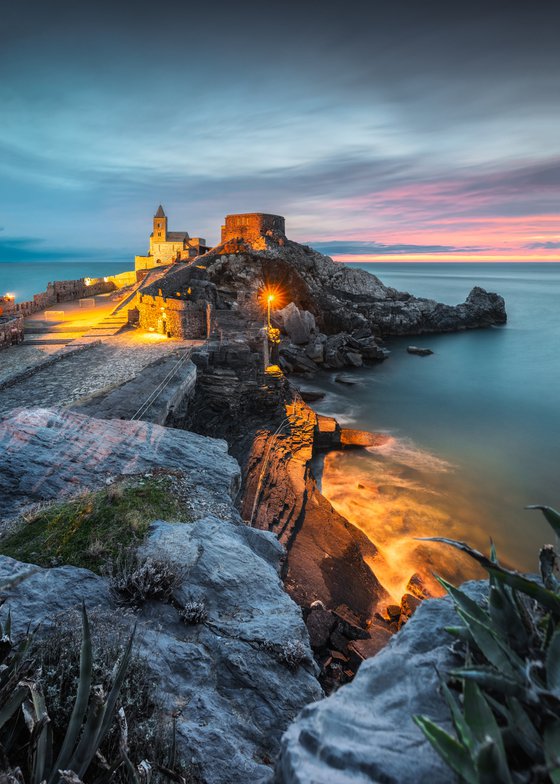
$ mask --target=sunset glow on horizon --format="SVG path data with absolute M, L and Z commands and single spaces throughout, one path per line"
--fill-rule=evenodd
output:
M 0 131 L 0 197 L 5 205 L 0 222 L 0 261 L 129 260 L 144 248 L 145 228 L 158 204 L 164 202 L 172 224 L 217 245 L 222 217 L 228 213 L 265 212 L 286 216 L 287 236 L 344 261 L 560 261 L 560 103 L 558 10 L 474 1 L 467 5 L 432 3 L 350 4 L 343 27 L 339 6 L 326 0 L 319 13 L 312 5 L 285 3 L 272 26 L 257 4 L 186 4 L 163 0 L 157 13 L 167 33 L 154 36 L 153 4 L 137 0 L 132 19 L 127 4 L 27 0 L 7 6 L 3 22 L 10 33 L 0 52 L 0 101 L 5 110 Z M 206 31 L 189 37 L 187 53 L 184 30 Z M 208 41 L 218 42 L 209 57 Z

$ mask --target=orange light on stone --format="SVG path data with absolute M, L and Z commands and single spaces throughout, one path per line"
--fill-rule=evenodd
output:
M 272 308 L 277 309 L 283 307 L 288 298 L 286 292 L 277 284 L 268 284 L 259 291 L 258 299 L 261 306 L 265 309 Z

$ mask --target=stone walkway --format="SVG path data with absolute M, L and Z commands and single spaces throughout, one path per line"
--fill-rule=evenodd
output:
M 79 352 L 69 354 L 48 367 L 39 368 L 31 375 L 0 391 L 0 416 L 17 407 L 32 407 L 67 406 L 101 391 L 110 389 L 135 377 L 144 367 L 176 350 L 201 343 L 198 341 L 172 340 L 134 330 L 130 330 Z M 22 347 L 13 347 L 18 351 Z M 1 355 L 3 361 L 6 352 Z

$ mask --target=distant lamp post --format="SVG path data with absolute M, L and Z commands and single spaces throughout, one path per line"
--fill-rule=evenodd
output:
M 271 312 L 272 304 L 275 299 L 275 295 L 269 292 L 266 297 L 267 307 L 267 317 L 266 332 L 268 344 L 268 350 L 270 361 L 270 365 L 274 366 L 278 365 L 279 359 L 280 330 L 272 326 L 271 319 Z

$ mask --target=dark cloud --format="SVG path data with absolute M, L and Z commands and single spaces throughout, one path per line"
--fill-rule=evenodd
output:
M 0 262 L 52 261 L 80 258 L 78 259 L 95 259 L 96 253 L 90 249 L 84 249 L 78 248 L 70 250 L 61 248 L 57 249 L 45 245 L 44 241 L 39 239 L 18 237 L 19 238 L 9 238 L 0 241 Z
M 538 242 L 530 243 L 524 246 L 525 248 L 530 249 L 549 249 L 553 250 L 556 249 L 560 249 L 560 241 L 547 241 L 545 242 Z
M 472 253 L 484 251 L 489 249 L 482 247 L 461 247 L 437 245 L 393 244 L 378 243 L 374 241 L 364 242 L 347 241 L 317 242 L 312 241 L 308 243 L 320 252 L 331 255 L 365 255 L 369 254 L 388 255 L 394 255 L 416 253 L 429 253 L 433 254 L 444 253 Z

